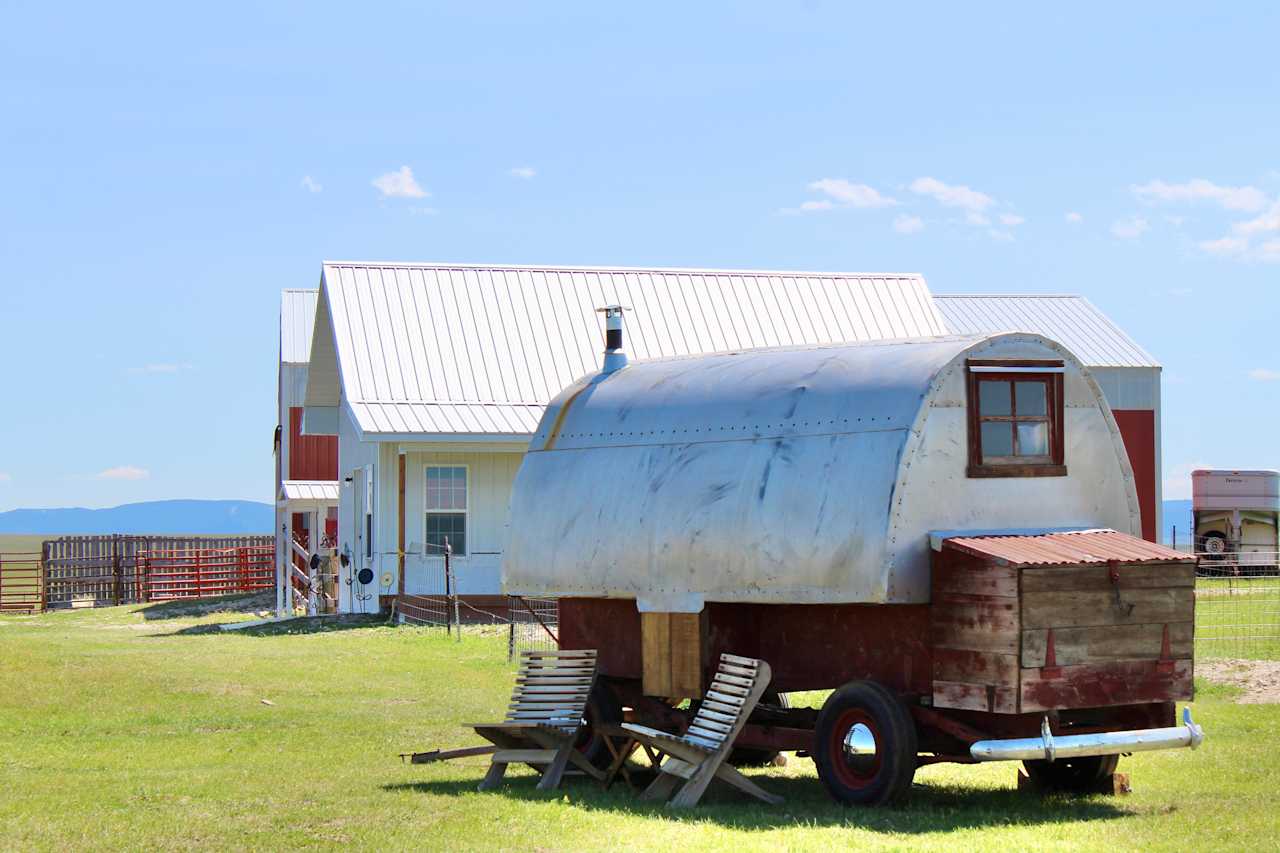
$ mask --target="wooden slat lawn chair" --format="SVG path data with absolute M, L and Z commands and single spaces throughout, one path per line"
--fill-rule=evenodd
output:
M 658 776 L 641 795 L 641 799 L 660 800 L 670 797 L 669 806 L 691 807 L 697 804 L 714 777 L 769 804 L 783 803 L 783 798 L 764 791 L 725 761 L 740 731 L 771 680 L 771 669 L 765 661 L 722 653 L 718 670 L 685 734 L 677 735 L 631 723 L 623 723 L 622 727 L 637 740 L 668 756 L 661 766 Z M 682 781 L 679 791 L 671 794 Z
M 604 774 L 574 748 L 583 723 L 587 702 L 596 678 L 596 650 L 522 652 L 521 663 L 505 722 L 470 724 L 478 734 L 496 745 L 489 771 L 479 786 L 480 790 L 490 789 L 500 784 L 509 763 L 526 763 L 540 770 L 543 775 L 536 788 L 545 790 L 557 788 L 569 765 L 599 781 Z

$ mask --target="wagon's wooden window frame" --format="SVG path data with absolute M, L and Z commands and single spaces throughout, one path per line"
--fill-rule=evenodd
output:
M 443 554 L 442 548 L 433 546 L 442 544 L 444 535 L 449 535 L 452 555 L 456 557 L 466 557 L 468 552 L 470 535 L 469 513 L 471 492 L 470 465 L 461 463 L 441 462 L 431 462 L 424 466 L 423 486 L 424 494 L 424 541 L 427 545 L 427 556 L 439 556 Z M 447 487 L 450 497 L 447 507 L 441 504 L 433 505 L 431 493 L 431 472 L 447 469 L 453 472 L 462 471 L 462 492 L 463 506 L 457 507 L 453 499 L 457 491 L 456 486 L 451 485 Z M 461 531 L 431 533 L 432 517 L 442 519 L 448 517 L 450 521 L 461 520 Z M 461 532 L 461 542 L 455 538 Z M 449 477 L 454 480 L 454 473 Z
M 967 473 L 968 477 L 1020 477 L 1063 476 L 1067 474 L 1064 453 L 1063 360 L 996 360 L 970 359 L 966 361 L 969 458 Z M 1010 442 L 1014 454 L 999 456 L 985 455 L 982 444 L 982 428 L 983 424 L 1007 423 L 1011 432 Z M 1048 435 L 1048 453 L 1041 455 L 1020 455 L 1018 424 L 1046 424 Z M 1009 390 L 1009 414 L 984 414 L 981 409 L 981 384 L 985 383 L 1007 383 Z M 1045 414 L 1020 414 L 1017 407 L 1017 383 L 1040 383 L 1044 386 Z

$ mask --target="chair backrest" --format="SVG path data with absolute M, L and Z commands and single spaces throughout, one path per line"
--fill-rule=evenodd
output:
M 507 714 L 507 722 L 543 723 L 569 731 L 576 730 L 582 722 L 587 702 L 596 677 L 596 650 L 568 650 L 564 651 L 526 651 L 521 653 L 521 663 Z
M 766 661 L 727 654 L 721 655 L 718 669 L 684 737 L 699 746 L 716 751 L 729 747 L 756 705 L 771 680 L 771 669 Z

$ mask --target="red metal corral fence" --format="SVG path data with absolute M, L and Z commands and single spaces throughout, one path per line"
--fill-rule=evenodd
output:
M 221 548 L 150 549 L 141 553 L 142 570 L 139 574 L 140 596 L 146 601 L 162 601 L 251 592 L 275 588 L 274 545 L 258 545 Z
M 83 536 L 65 536 L 43 542 L 44 606 L 49 609 L 126 604 L 254 591 L 269 587 L 273 584 L 274 542 L 272 536 L 146 536 L 111 534 Z M 153 570 L 162 574 L 155 589 L 148 574 Z M 267 577 L 263 587 L 263 563 Z M 239 569 L 245 567 L 242 584 Z
M 45 606 L 44 589 L 41 554 L 37 552 L 31 553 L 0 553 L 0 613 L 37 613 L 43 611 Z

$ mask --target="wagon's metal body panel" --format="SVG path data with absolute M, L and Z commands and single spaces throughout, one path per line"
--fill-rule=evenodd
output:
M 1134 478 L 1114 419 L 1089 371 L 1063 347 L 1032 334 L 1005 334 L 753 351 L 634 363 L 613 373 L 591 375 L 570 386 L 548 407 L 515 481 L 503 571 L 506 590 L 516 594 L 635 599 L 640 610 L 697 612 L 709 601 L 772 604 L 921 604 L 929 601 L 929 531 L 942 529 L 1105 527 L 1140 534 Z M 1063 359 L 1067 477 L 967 478 L 966 357 Z

